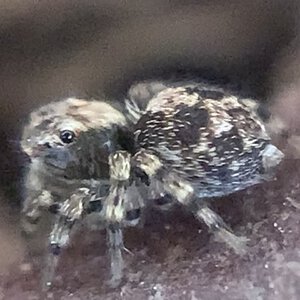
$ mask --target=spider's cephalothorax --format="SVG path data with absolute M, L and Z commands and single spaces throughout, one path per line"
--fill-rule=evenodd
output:
M 137 225 L 144 207 L 151 205 L 169 206 L 173 201 L 183 205 L 194 213 L 195 217 L 203 222 L 238 253 L 245 253 L 245 238 L 234 235 L 219 216 L 207 206 L 206 199 L 226 195 L 272 178 L 275 169 L 284 156 L 271 142 L 263 124 L 258 115 L 253 100 L 241 99 L 220 88 L 196 83 L 187 83 L 160 85 L 151 96 L 145 107 L 141 109 L 132 101 L 127 101 L 129 132 L 134 134 L 134 147 L 128 148 L 120 145 L 120 139 L 94 143 L 102 149 L 104 144 L 111 144 L 111 148 L 103 158 L 107 160 L 109 167 L 109 192 L 101 201 L 97 200 L 98 194 L 92 195 L 85 185 L 79 187 L 76 193 L 65 197 L 65 201 L 56 205 L 57 220 L 50 236 L 52 254 L 56 257 L 61 247 L 65 245 L 75 221 L 80 220 L 85 213 L 98 210 L 101 218 L 107 229 L 111 260 L 111 267 L 114 283 L 119 282 L 122 277 L 123 262 L 122 257 L 123 243 L 122 228 L 128 225 Z M 103 187 L 98 175 L 96 187 Z M 100 166 L 96 158 L 94 167 Z M 124 123 L 113 122 L 118 127 Z M 98 126 L 96 132 L 101 131 L 101 126 Z M 77 155 L 77 150 L 70 155 Z M 86 144 L 87 150 L 91 146 Z M 103 117 L 98 115 L 99 120 Z

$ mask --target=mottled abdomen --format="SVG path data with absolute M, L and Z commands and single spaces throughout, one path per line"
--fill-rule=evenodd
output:
M 271 177 L 275 168 L 282 159 L 283 155 L 277 148 L 270 143 L 270 139 L 261 120 L 252 108 L 244 104 L 244 100 L 225 92 L 221 89 L 200 86 L 196 84 L 187 86 L 168 88 L 157 94 L 149 103 L 144 113 L 136 125 L 135 131 L 137 144 L 141 148 L 152 150 L 161 160 L 165 168 L 176 173 L 193 184 L 200 197 L 211 197 L 225 195 L 258 183 Z

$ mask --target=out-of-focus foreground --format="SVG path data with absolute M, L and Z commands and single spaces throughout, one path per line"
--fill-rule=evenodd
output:
M 209 234 L 189 215 L 179 210 L 166 216 L 151 211 L 144 231 L 133 229 L 127 232 L 127 247 L 133 252 L 133 256 L 127 255 L 128 273 L 126 284 L 121 289 L 109 290 L 103 286 L 107 269 L 103 234 L 96 232 L 86 235 L 86 239 L 67 251 L 54 288 L 48 296 L 54 299 L 176 299 L 300 299 L 300 234 L 299 230 L 300 186 L 299 162 L 300 150 L 300 100 L 300 28 L 297 22 L 300 16 L 297 1 L 244 1 L 238 0 L 224 1 L 168 1 L 164 0 L 142 1 L 95 1 L 61 0 L 51 3 L 47 1 L 0 1 L 0 52 L 0 85 L 1 99 L 0 138 L 1 209 L 0 220 L 0 299 L 40 299 L 37 291 L 38 275 L 20 271 L 19 264 L 23 256 L 22 243 L 18 235 L 18 216 L 20 197 L 19 181 L 23 168 L 23 159 L 17 147 L 17 140 L 26 115 L 38 105 L 66 96 L 111 97 L 120 99 L 132 81 L 179 71 L 208 72 L 210 78 L 229 77 L 233 81 L 237 80 L 256 97 L 266 99 L 277 121 L 271 127 L 274 137 L 287 153 L 287 158 L 278 174 L 278 180 L 215 202 L 225 220 L 239 233 L 244 234 L 250 239 L 249 255 L 245 258 L 237 257 L 222 245 L 211 240 Z M 279 134 L 282 126 L 288 131 L 283 137 Z

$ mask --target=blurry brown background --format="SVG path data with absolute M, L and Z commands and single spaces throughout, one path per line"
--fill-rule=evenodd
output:
M 168 68 L 187 69 L 192 68 L 208 68 L 218 75 L 231 75 L 247 80 L 251 78 L 259 92 L 269 92 L 273 89 L 271 76 L 274 72 L 274 65 L 279 64 L 281 54 L 297 35 L 296 21 L 298 16 L 297 12 L 296 1 L 226 1 L 225 5 L 223 1 L 155 1 L 65 1 L 59 0 L 54 3 L 47 1 L 14 1 L 2 1 L 0 10 L 1 64 L 1 128 L 5 127 L 5 131 L 18 126 L 20 120 L 36 105 L 68 95 L 94 95 L 98 90 L 110 94 L 122 91 L 133 78 L 137 79 L 156 72 L 167 72 Z
M 117 1 L 111 0 L 87 1 L 71 0 L 43 1 L 1 0 L 0 5 L 0 131 L 1 143 L 0 170 L 3 206 L 0 217 L 4 220 L 0 225 L 0 237 L 8 250 L 0 252 L 0 269 L 2 260 L 9 266 L 7 253 L 16 258 L 20 255 L 16 226 L 5 228 L 4 223 L 17 223 L 16 208 L 20 200 L 19 183 L 23 160 L 18 150 L 17 143 L 21 127 L 28 113 L 38 105 L 67 96 L 121 98 L 132 81 L 171 73 L 177 71 L 191 71 L 217 78 L 229 77 L 233 81 L 239 81 L 254 95 L 270 103 L 272 111 L 283 119 L 289 127 L 290 131 L 298 134 L 300 121 L 299 87 L 300 73 L 300 28 L 298 22 L 300 15 L 297 1 L 272 0 L 268 1 L 248 0 L 209 1 L 177 0 L 145 0 Z M 298 138 L 290 147 L 300 152 L 300 143 Z M 14 217 L 7 218 L 8 213 Z

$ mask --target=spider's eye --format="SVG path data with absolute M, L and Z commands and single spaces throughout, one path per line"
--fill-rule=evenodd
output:
M 75 137 L 75 133 L 73 131 L 67 130 L 62 130 L 60 133 L 60 139 L 61 139 L 63 143 L 68 144 L 73 142 Z
M 140 217 L 141 211 L 140 209 L 132 209 L 134 210 L 127 211 L 126 216 L 126 220 L 128 221 L 132 221 L 138 219 Z

